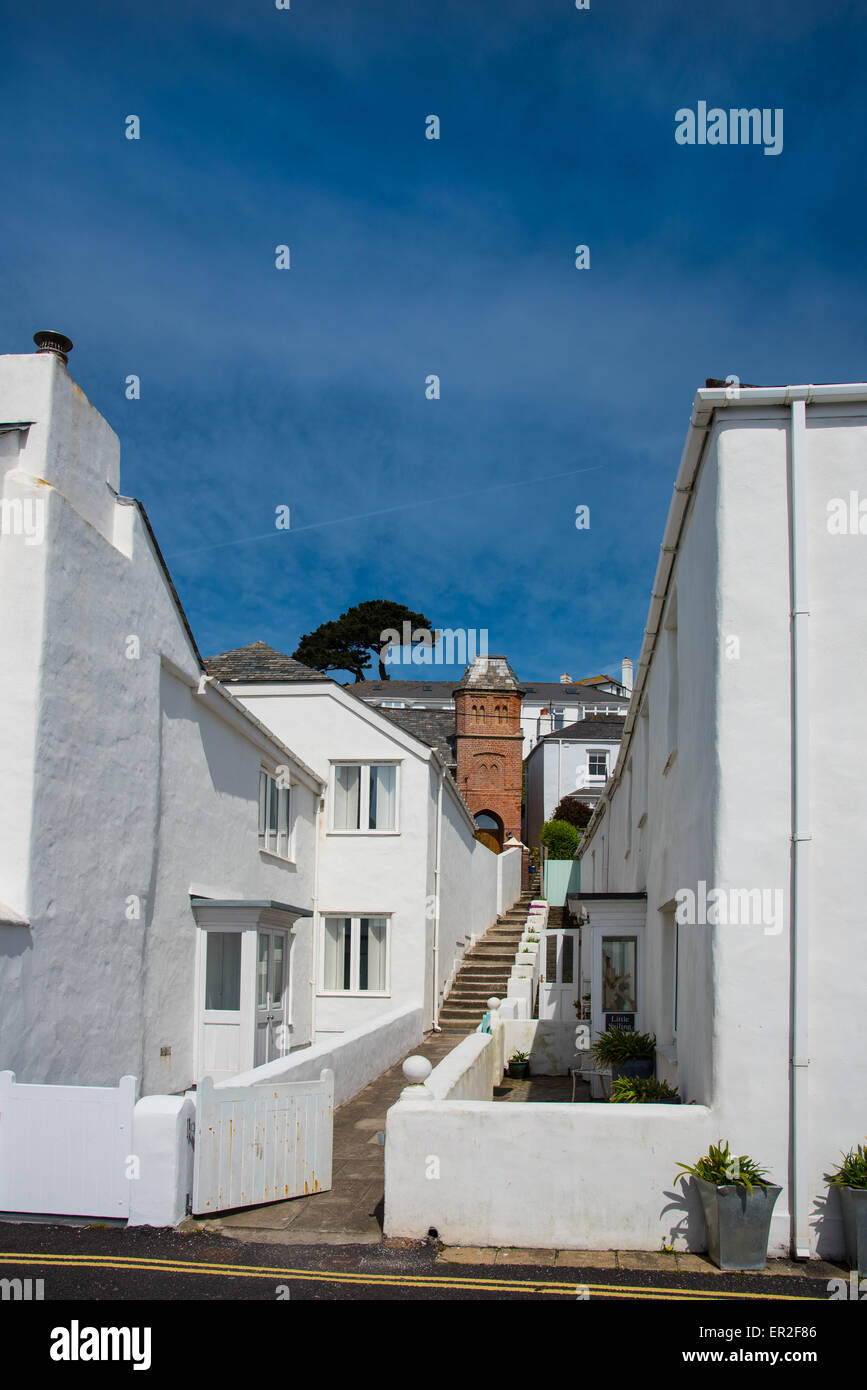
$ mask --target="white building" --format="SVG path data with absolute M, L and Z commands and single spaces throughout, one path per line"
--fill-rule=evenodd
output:
M 323 783 L 205 672 L 143 508 L 120 494 L 118 438 L 70 378 L 58 353 L 0 357 L 0 465 L 3 474 L 0 550 L 0 766 L 0 1070 L 13 1069 L 19 1082 L 114 1086 L 124 1072 L 140 1079 L 142 1092 L 178 1092 L 206 1073 L 229 1075 L 312 1040 L 314 854 Z
M 867 615 L 867 386 L 861 384 L 698 392 L 667 523 L 619 762 L 582 844 L 582 893 L 571 905 L 585 908 L 597 940 L 581 977 L 594 983 L 594 1031 L 605 1023 L 601 978 L 606 953 L 621 992 L 615 1010 L 631 999 L 638 1027 L 655 1031 L 663 1050 L 659 1072 L 677 1084 L 684 1100 L 710 1106 L 713 1133 L 764 1164 L 783 1189 L 772 1227 L 771 1251 L 843 1253 L 839 1209 L 822 1176 L 863 1134 L 867 1067 L 859 1029 L 867 1004 L 867 939 L 863 927 L 860 839 L 867 816 L 867 732 L 839 688 L 858 689 L 864 656 L 858 645 Z M 646 892 L 646 906 L 622 896 Z M 676 1158 L 692 1162 L 699 1155 L 678 1150 Z
M 597 801 L 616 763 L 624 724 L 623 716 L 607 719 L 585 718 L 557 731 L 545 735 L 532 747 L 525 764 L 524 842 L 532 847 L 539 846 L 543 823 L 550 819 L 563 797 L 573 796 L 592 805 Z
M 468 944 L 520 896 L 521 852 L 497 856 L 475 838 L 476 825 L 448 767 L 452 756 L 435 732 L 428 743 L 341 685 L 259 642 L 206 660 L 206 668 L 226 683 L 248 710 L 298 750 L 327 786 L 326 807 L 318 844 L 315 984 L 313 988 L 317 1039 L 364 1024 L 405 1005 L 423 1003 L 423 1028 L 436 1026 L 438 1011 Z

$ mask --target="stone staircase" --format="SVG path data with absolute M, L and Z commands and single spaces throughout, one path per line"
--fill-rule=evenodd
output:
M 504 997 L 519 941 L 526 924 L 530 902 L 537 896 L 537 887 L 532 887 L 523 893 L 514 906 L 500 917 L 465 955 L 450 991 L 439 1010 L 439 1024 L 442 1029 L 467 1033 L 475 1030 L 487 1009 L 487 1001 L 490 996 Z

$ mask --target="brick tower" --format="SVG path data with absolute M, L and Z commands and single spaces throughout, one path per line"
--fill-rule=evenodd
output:
M 520 718 L 523 694 L 507 659 L 501 656 L 476 657 L 455 689 L 457 783 L 473 815 L 489 843 L 494 839 L 500 849 L 509 833 L 521 839 L 522 781 L 522 732 Z

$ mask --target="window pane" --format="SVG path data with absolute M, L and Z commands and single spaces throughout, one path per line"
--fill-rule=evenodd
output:
M 335 768 L 335 786 L 334 829 L 358 829 L 360 824 L 359 819 L 360 797 L 360 767 L 356 765 L 340 765 Z
M 257 982 L 257 1006 L 261 1008 L 266 1006 L 267 1001 L 268 979 L 269 947 L 270 938 L 267 933 L 260 933 L 258 939 Z
M 390 830 L 395 828 L 395 809 L 396 765 L 373 765 L 370 769 L 369 829 Z
M 241 933 L 209 932 L 207 936 L 206 971 L 206 993 L 205 1008 L 209 1010 L 240 1010 Z
M 267 775 L 263 768 L 260 770 L 259 791 L 259 844 L 260 848 L 265 848 L 266 814 L 267 790 Z
M 386 932 L 387 924 L 385 918 L 360 918 L 360 938 L 359 989 L 384 992 L 386 985 Z
M 273 1005 L 278 1008 L 282 1005 L 284 982 L 284 955 L 285 939 L 282 933 L 275 933 L 272 938 L 271 980 L 270 989 Z
M 574 938 L 568 934 L 564 934 L 563 940 L 562 961 L 562 976 L 559 982 L 563 984 L 570 984 L 574 982 Z
M 635 969 L 636 965 L 636 938 L 602 938 L 603 1011 L 636 1011 Z
M 289 820 L 290 788 L 280 788 L 278 792 L 278 829 L 277 852 L 284 856 L 288 856 Z
M 350 988 L 351 944 L 351 918 L 325 918 L 325 953 L 324 988 L 328 990 L 342 990 Z
M 554 933 L 546 935 L 546 948 L 545 977 L 548 982 L 555 982 L 557 978 L 557 937 Z
M 268 783 L 268 839 L 267 848 L 272 851 L 276 851 L 277 845 L 278 803 L 279 795 L 275 779 L 269 775 L 267 779 Z

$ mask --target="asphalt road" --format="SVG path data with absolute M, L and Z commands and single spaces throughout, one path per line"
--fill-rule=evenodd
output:
M 472 1302 L 477 1308 L 473 1324 L 458 1314 L 462 1371 L 512 1365 L 510 1324 L 499 1310 L 490 1326 L 478 1324 L 479 1302 L 530 1301 L 573 1305 L 564 1328 L 557 1313 L 518 1334 L 522 1345 L 531 1329 L 559 1335 L 561 1354 L 570 1346 L 583 1367 L 630 1369 L 705 1375 L 696 1357 L 749 1364 L 759 1360 L 788 1372 L 793 1364 L 823 1378 L 849 1371 L 861 1348 L 867 1313 L 831 1307 L 827 1279 L 496 1265 L 470 1266 L 445 1263 L 433 1244 L 404 1242 L 377 1246 L 280 1246 L 242 1243 L 208 1233 L 0 1222 L 0 1313 L 7 1336 L 5 1350 L 24 1345 L 40 1378 L 93 1379 L 94 1374 L 176 1373 L 180 1364 L 226 1376 L 241 1333 L 264 1333 L 249 1345 L 288 1349 L 326 1347 L 333 1378 L 344 1364 L 355 1365 L 358 1339 L 347 1310 L 318 1324 L 311 1303 Z M 52 1359 L 56 1337 L 85 1336 L 104 1326 L 119 1336 L 147 1336 L 147 1358 L 141 1365 L 87 1364 Z M 381 1334 L 411 1338 L 416 1351 L 440 1359 L 452 1325 L 432 1322 L 422 1313 L 417 1325 L 390 1317 Z M 10 1301 L 18 1280 L 42 1281 L 42 1301 Z M 265 1308 L 231 1309 L 233 1303 L 268 1305 L 278 1308 L 279 1326 Z M 357 1331 L 370 1338 L 369 1311 Z M 500 1339 L 492 1344 L 481 1339 L 482 1328 Z M 471 1356 L 473 1348 L 486 1349 L 485 1359 Z

